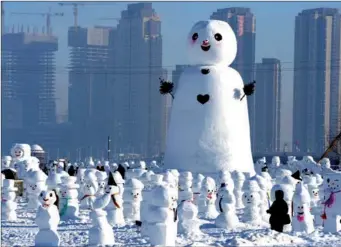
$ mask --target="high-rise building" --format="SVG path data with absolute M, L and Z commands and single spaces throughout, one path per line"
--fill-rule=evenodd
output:
M 58 49 L 58 38 L 50 34 L 40 34 L 36 29 L 31 33 L 26 33 L 22 30 L 19 32 L 6 33 L 2 35 L 2 39 L 1 58 L 2 62 L 1 67 L 2 111 L 2 142 L 4 150 L 8 153 L 8 148 L 15 142 L 38 143 L 48 148 L 57 144 L 51 128 L 56 128 L 55 76 L 56 71 L 55 60 L 55 53 Z
M 302 152 L 309 152 L 321 154 L 328 145 L 330 139 L 340 131 L 341 99 L 341 75 L 340 71 L 341 65 L 341 49 L 340 14 L 338 9 L 327 8 L 312 9 L 304 10 L 296 16 L 295 23 L 295 44 L 294 67 L 294 89 L 293 122 L 293 148 Z
M 238 49 L 236 58 L 231 66 L 237 70 L 241 75 L 245 84 L 249 83 L 253 81 L 255 77 L 255 71 L 254 67 L 255 63 L 255 42 L 256 30 L 255 32 L 256 22 L 255 17 L 249 8 L 237 7 L 229 8 L 219 9 L 211 15 L 210 19 L 215 20 L 227 21 L 235 33 L 237 39 L 238 45 Z M 254 129 L 255 123 L 255 96 L 251 96 L 247 98 L 248 101 L 249 117 L 251 133 L 251 143 L 253 148 L 255 144 L 255 133 Z
M 255 115 L 255 126 L 254 130 L 255 132 L 254 139 L 255 137 L 254 151 L 259 153 L 272 152 L 280 152 L 280 120 L 281 98 L 281 65 L 279 60 L 274 58 L 263 58 L 261 63 L 256 63 L 256 70 L 257 92 L 255 95 L 256 108 Z
M 114 86 L 113 73 L 116 73 L 113 62 L 113 45 L 115 33 L 115 28 L 97 26 L 92 28 L 70 27 L 68 31 L 68 44 L 70 48 L 70 58 L 68 106 L 68 118 L 71 125 L 73 135 L 71 153 L 73 157 L 80 152 L 83 155 L 100 155 L 107 147 L 107 137 L 113 134 L 114 130 L 113 121 L 113 88 Z
M 164 104 L 163 96 L 159 92 L 159 77 L 163 76 L 162 61 L 162 48 L 161 21 L 153 8 L 151 3 L 137 3 L 135 4 L 129 4 L 127 10 L 122 11 L 121 18 L 117 27 L 117 42 L 115 43 L 116 59 L 115 65 L 116 69 L 114 96 L 114 109 L 115 115 L 114 124 L 116 132 L 113 139 L 113 146 L 116 152 L 143 154 L 148 157 L 157 154 L 161 152 L 162 142 L 164 133 L 164 116 L 163 112 Z

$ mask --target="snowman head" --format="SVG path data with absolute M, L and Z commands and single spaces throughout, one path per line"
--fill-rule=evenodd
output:
M 99 181 L 98 184 L 98 190 L 104 190 L 106 186 L 107 182 L 105 181 Z
M 12 157 L 10 156 L 6 156 L 2 157 L 2 166 L 3 168 L 7 168 L 10 167 L 11 161 L 12 161 Z
M 245 192 L 243 195 L 242 199 L 243 203 L 245 206 L 250 205 L 254 205 L 259 204 L 260 200 L 260 194 L 257 192 Z
M 37 191 L 38 191 L 39 188 L 38 188 L 37 184 L 34 183 L 30 184 L 32 183 L 28 184 L 27 188 L 27 192 L 31 194 L 33 194 Z
M 43 191 L 40 193 L 39 200 L 43 208 L 47 209 L 48 208 L 52 205 L 58 206 L 57 207 L 58 209 L 59 205 L 59 198 L 55 190 L 46 190 L 48 191 Z
M 131 195 L 133 199 L 133 201 L 141 201 L 142 197 L 141 198 L 142 194 L 141 196 L 142 193 L 141 190 L 137 189 L 133 190 L 132 189 Z
M 83 186 L 83 190 L 85 194 L 90 195 L 95 195 L 96 191 L 97 193 L 98 187 L 97 181 L 88 180 L 87 182 L 86 180 Z
M 68 189 L 66 188 L 62 188 L 59 193 L 60 193 L 61 198 L 67 198 L 68 196 Z
M 119 193 L 119 188 L 117 186 L 111 185 L 106 185 L 105 189 L 105 193 L 112 195 L 118 195 Z
M 233 62 L 236 56 L 237 52 L 237 42 L 236 37 L 232 29 L 228 23 L 223 21 L 213 20 L 207 21 L 200 21 L 194 24 L 189 34 L 187 39 L 188 49 L 187 47 L 190 63 L 194 64 L 211 65 L 222 64 L 228 66 Z
M 310 190 L 310 195 L 313 200 L 318 200 L 320 197 L 319 187 L 318 189 L 317 187 Z
M 300 203 L 296 205 L 296 214 L 298 215 L 302 215 L 300 216 L 304 215 L 305 210 L 306 212 L 307 206 L 308 205 Z

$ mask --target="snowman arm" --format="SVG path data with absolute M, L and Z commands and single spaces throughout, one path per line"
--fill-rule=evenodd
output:
M 255 85 L 256 81 L 252 81 L 254 82 L 249 83 L 245 85 L 244 84 L 243 90 L 244 94 L 240 100 L 242 100 L 245 96 L 249 96 L 253 94 L 255 90 Z
M 170 94 L 174 100 L 173 90 L 174 86 L 174 83 L 170 81 L 166 81 L 165 79 L 159 78 L 160 82 L 160 87 L 159 92 L 163 95 Z

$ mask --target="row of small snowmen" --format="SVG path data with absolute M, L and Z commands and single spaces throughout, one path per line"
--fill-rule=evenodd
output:
M 265 213 L 274 199 L 275 190 L 282 190 L 289 207 L 289 213 L 292 218 L 292 226 L 288 225 L 286 230 L 311 233 L 315 227 L 323 223 L 325 231 L 334 232 L 339 231 L 339 212 L 335 209 L 340 206 L 340 198 L 336 192 L 339 185 L 340 174 L 331 170 L 327 159 L 323 160 L 322 165 L 316 164 L 311 157 L 305 157 L 300 161 L 290 158 L 288 164 L 281 165 L 278 157 L 274 157 L 268 166 L 263 158 L 255 163 L 257 174 L 250 178 L 249 174 L 238 172 L 221 172 L 216 179 L 198 174 L 193 178 L 192 172 L 181 172 L 170 170 L 157 175 L 151 170 L 146 170 L 146 164 L 141 162 L 132 168 L 133 164 L 125 163 L 119 166 L 114 164 L 103 172 L 96 170 L 91 161 L 77 170 L 77 177 L 70 176 L 64 169 L 58 169 L 62 164 L 48 166 L 48 176 L 39 169 L 39 163 L 32 157 L 19 158 L 14 155 L 12 163 L 25 181 L 28 210 L 37 210 L 36 223 L 40 229 L 36 237 L 36 246 L 59 246 L 59 238 L 57 230 L 60 219 L 67 220 L 79 219 L 79 207 L 91 210 L 90 215 L 93 225 L 89 232 L 89 245 L 104 244 L 112 245 L 115 241 L 112 227 L 133 223 L 141 227 L 141 234 L 149 238 L 152 245 L 174 245 L 178 232 L 192 238 L 201 235 L 200 228 L 201 222 L 198 218 L 199 211 L 207 219 L 214 219 L 217 227 L 227 229 L 238 227 L 242 222 L 258 226 L 266 225 L 270 217 Z M 2 203 L 2 216 L 4 220 L 15 220 L 15 194 L 14 181 L 5 179 L 3 184 Z M 239 218 L 236 213 L 237 209 L 242 209 L 243 213 Z M 301 173 L 304 181 L 298 180 Z M 329 194 L 333 195 L 328 203 Z M 325 176 L 324 184 L 321 174 Z M 156 162 L 151 165 L 157 167 Z

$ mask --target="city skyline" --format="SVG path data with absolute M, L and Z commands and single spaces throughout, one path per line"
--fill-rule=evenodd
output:
M 190 26 L 195 22 L 201 19 L 208 19 L 218 9 L 229 7 L 245 7 L 250 8 L 256 19 L 256 57 L 255 62 L 260 63 L 262 58 L 267 57 L 275 58 L 280 60 L 282 67 L 282 81 L 283 85 L 282 104 L 282 117 L 287 123 L 292 117 L 292 105 L 293 65 L 294 27 L 289 33 L 290 24 L 294 23 L 296 15 L 304 9 L 308 9 L 317 7 L 332 7 L 338 4 L 341 8 L 341 3 L 300 3 L 299 8 L 295 7 L 282 7 L 287 4 L 294 6 L 293 3 L 277 3 L 271 2 L 266 6 L 282 6 L 280 9 L 284 11 L 285 17 L 283 13 L 279 14 L 275 11 L 269 12 L 259 10 L 259 6 L 265 6 L 264 3 L 241 2 L 225 3 L 221 2 L 217 3 L 194 3 L 203 6 L 210 6 L 212 11 L 204 18 L 193 19 L 193 13 L 185 16 L 189 19 L 183 20 L 183 23 L 179 29 L 179 35 L 170 35 L 169 20 L 174 21 L 174 17 L 180 14 L 183 8 L 172 16 L 165 13 L 170 13 L 169 8 L 173 5 L 189 6 L 190 3 L 171 3 L 153 2 L 153 8 L 159 13 L 162 23 L 163 49 L 163 68 L 167 69 L 170 76 L 176 64 L 187 64 L 185 55 L 183 38 L 186 37 Z M 57 98 L 62 98 L 58 101 L 58 113 L 61 113 L 60 107 L 62 103 L 67 102 L 67 94 L 65 91 L 69 82 L 67 74 L 68 72 L 67 68 L 69 51 L 65 45 L 65 32 L 72 24 L 71 22 L 64 31 L 66 25 L 65 19 L 62 25 L 59 21 L 64 18 L 55 18 L 52 22 L 53 29 L 56 30 L 53 34 L 59 37 L 59 50 L 57 54 L 56 82 L 58 91 Z M 281 128 L 282 145 L 286 142 L 291 142 L 291 127 L 292 126 L 284 125 L 282 119 Z M 88 17 L 87 22 L 84 26 L 79 17 L 79 24 L 83 27 L 97 26 L 94 22 L 107 26 L 115 26 L 107 22 L 99 21 L 99 17 L 91 20 Z M 12 21 L 20 18 L 12 16 L 8 17 L 10 13 L 20 10 L 20 7 L 13 8 L 16 10 L 8 10 L 7 5 L 19 3 L 5 3 L 5 11 L 9 11 L 7 16 L 5 16 L 6 23 L 10 26 Z M 68 13 L 67 19 L 72 20 L 71 8 L 62 8 L 55 3 L 52 11 Z M 113 5 L 116 9 L 125 8 L 131 2 L 118 2 Z M 267 15 L 272 15 L 274 18 L 272 24 L 261 25 Z M 171 41 L 179 44 L 178 49 L 178 54 L 169 49 Z M 267 37 L 271 38 L 276 45 L 269 45 L 269 40 L 263 37 L 264 33 L 268 33 Z M 199 11 L 202 17 L 208 10 L 203 11 L 204 7 L 196 7 Z M 47 5 L 52 3 L 41 2 L 39 6 L 42 12 L 47 11 L 42 9 L 42 3 Z M 98 5 L 99 6 L 92 6 L 93 9 L 106 7 Z M 278 22 L 279 19 L 285 19 L 287 23 L 282 22 Z M 167 12 L 164 11 L 165 7 L 161 4 L 167 4 Z M 296 8 L 298 10 L 293 16 L 291 15 Z M 119 13 L 110 16 L 120 17 Z M 80 8 L 80 13 L 87 8 Z M 40 23 L 43 24 L 43 20 L 40 16 Z M 25 12 L 33 12 L 37 11 L 27 11 L 26 7 Z M 287 34 L 286 35 L 283 41 L 283 34 Z M 24 23 L 30 23 L 30 19 Z M 168 30 L 164 27 L 168 25 Z M 278 33 L 279 28 L 282 32 Z M 96 16 L 96 10 L 93 15 Z M 188 29 L 184 30 L 187 25 Z M 278 31 L 275 33 L 271 31 Z M 116 23 L 116 21 L 110 20 Z

